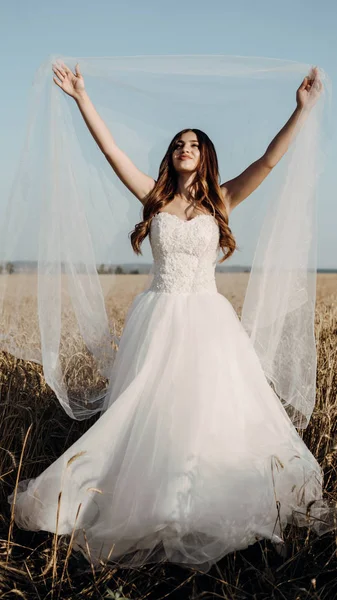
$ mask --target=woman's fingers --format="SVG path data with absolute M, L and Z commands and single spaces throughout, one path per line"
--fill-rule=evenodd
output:
M 69 73 L 73 75 L 72 70 L 67 67 L 68 66 L 63 63 L 60 63 L 60 65 L 65 74 L 68 75 Z
M 74 73 L 62 62 L 58 63 L 53 65 L 54 70 L 55 69 L 65 77 L 69 74 L 79 76 L 81 76 L 80 68 L 78 62 L 75 66 L 75 73 Z
M 299 88 L 300 89 L 305 89 L 308 83 L 308 77 L 305 77 L 302 82 Z
M 57 62 L 59 63 L 54 63 L 53 68 L 55 68 L 65 76 L 70 72 L 71 72 L 69 68 L 63 63 L 61 62 Z
M 309 79 L 310 83 L 318 83 L 321 81 L 318 67 L 313 67 L 309 75 Z
M 53 69 L 54 72 L 62 81 L 65 77 L 65 73 L 59 68 L 54 66 Z
M 56 77 L 53 77 L 53 81 L 62 89 L 62 84 L 58 81 Z
M 76 64 L 74 74 L 63 62 L 57 62 L 52 65 L 52 69 L 57 77 L 54 77 L 53 80 L 59 87 L 67 93 L 72 96 L 74 91 L 76 87 L 76 81 L 82 80 L 82 77 L 78 63 Z

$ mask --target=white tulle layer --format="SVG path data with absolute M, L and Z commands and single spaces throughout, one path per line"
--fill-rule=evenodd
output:
M 70 534 L 75 526 L 77 547 L 85 546 L 82 527 L 88 540 L 92 561 L 114 559 L 122 565 L 134 565 L 166 559 L 179 564 L 196 566 L 205 569 L 229 552 L 244 548 L 262 538 L 269 538 L 277 542 L 282 536 L 282 527 L 295 516 L 298 524 L 305 524 L 306 505 L 313 500 L 321 501 L 322 475 L 320 467 L 296 431 L 277 397 L 267 382 L 249 338 L 229 301 L 219 293 L 157 293 L 150 290 L 137 295 L 129 310 L 112 374 L 111 392 L 107 400 L 107 409 L 93 426 L 57 460 L 36 479 L 21 482 L 16 502 L 15 520 L 22 529 L 55 531 L 59 492 L 63 490 L 59 508 L 58 533 Z M 76 525 L 75 517 L 81 503 Z

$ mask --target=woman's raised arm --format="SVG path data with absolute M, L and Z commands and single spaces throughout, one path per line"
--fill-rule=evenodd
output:
M 53 70 L 56 76 L 53 80 L 65 93 L 74 98 L 89 130 L 100 149 L 119 178 L 123 183 L 141 202 L 155 185 L 155 180 L 138 169 L 127 155 L 117 146 L 111 133 L 101 117 L 96 110 L 85 89 L 84 80 L 77 63 L 74 74 L 64 63 L 53 65 Z
M 252 193 L 263 181 L 281 159 L 288 149 L 297 126 L 302 125 L 306 118 L 310 109 L 314 106 L 322 90 L 322 85 L 317 68 L 313 68 L 309 76 L 304 78 L 296 93 L 296 108 L 287 122 L 282 128 L 271 142 L 263 156 L 254 162 L 238 176 L 233 179 L 228 181 L 220 186 L 221 187 L 224 199 L 230 211 Z

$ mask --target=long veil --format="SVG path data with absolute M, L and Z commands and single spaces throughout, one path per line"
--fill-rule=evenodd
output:
M 196 127 L 208 132 L 217 150 L 222 182 L 233 178 L 261 155 L 295 108 L 295 92 L 312 66 L 284 60 L 227 56 L 150 56 L 90 58 L 51 56 L 40 66 L 33 81 L 26 138 L 1 224 L 0 253 L 1 264 L 0 283 L 0 348 L 18 357 L 42 364 L 45 378 L 69 416 L 76 419 L 88 418 L 103 409 L 119 339 L 114 308 L 115 275 L 98 275 L 98 266 L 102 264 L 114 267 L 123 262 L 136 263 L 128 235 L 142 216 L 142 206 L 118 179 L 90 135 L 74 101 L 55 85 L 52 78 L 52 64 L 60 60 L 72 68 L 79 62 L 89 96 L 120 146 L 140 169 L 156 179 L 161 158 L 175 132 L 186 127 Z M 323 92 L 296 132 L 288 151 L 267 179 L 233 216 L 233 231 L 247 261 L 252 267 L 242 312 L 242 324 L 250 335 L 268 379 L 283 402 L 290 407 L 295 425 L 304 428 L 309 421 L 315 399 L 316 354 L 314 334 L 316 263 L 316 198 L 320 173 L 323 167 L 322 136 L 330 89 L 329 77 L 320 69 Z M 151 261 L 149 245 L 144 244 L 144 257 Z

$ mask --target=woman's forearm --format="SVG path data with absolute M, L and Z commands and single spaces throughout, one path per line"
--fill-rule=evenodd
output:
M 273 168 L 279 161 L 288 149 L 296 128 L 297 126 L 301 127 L 307 115 L 308 112 L 297 106 L 293 113 L 287 122 L 275 137 L 269 145 L 264 155 L 264 161 L 269 167 Z
M 89 130 L 102 152 L 106 155 L 110 154 L 112 149 L 117 146 L 110 131 L 96 110 L 86 91 L 82 91 L 75 99 L 84 120 Z

